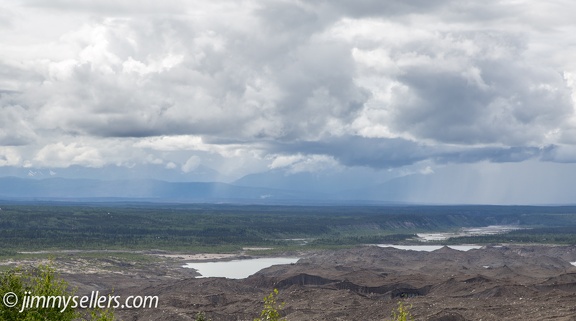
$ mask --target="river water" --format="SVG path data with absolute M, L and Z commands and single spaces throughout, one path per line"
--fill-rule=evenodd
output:
M 271 258 L 266 258 L 246 259 L 226 261 L 210 262 L 200 262 L 188 263 L 182 267 L 192 268 L 198 271 L 202 275 L 199 277 L 224 277 L 234 279 L 240 279 L 245 278 L 265 268 L 275 265 L 296 263 L 300 258 L 280 257 L 273 257 Z

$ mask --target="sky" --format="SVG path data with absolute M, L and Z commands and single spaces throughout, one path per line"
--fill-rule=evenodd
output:
M 437 0 L 317 0 L 313 1 L 273 0 L 164 0 L 12 0 L 0 2 L 0 175 L 35 177 L 148 177 L 173 181 L 205 181 L 265 183 L 284 188 L 303 188 L 294 177 L 320 182 L 314 188 L 330 191 L 363 188 L 409 177 L 412 181 L 427 180 L 425 186 L 417 182 L 409 201 L 471 203 L 570 203 L 576 199 L 572 191 L 576 177 L 576 31 L 576 1 Z

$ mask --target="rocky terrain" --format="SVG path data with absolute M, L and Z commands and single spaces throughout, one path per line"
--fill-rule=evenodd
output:
M 158 265 L 142 266 L 126 265 L 116 272 L 84 273 L 64 273 L 64 277 L 82 292 L 94 290 L 109 291 L 122 295 L 158 295 L 160 302 L 158 309 L 116 310 L 116 316 L 124 320 L 194 320 L 196 313 L 202 311 L 213 320 L 253 320 L 262 308 L 262 298 L 274 288 L 280 289 L 279 300 L 286 303 L 283 313 L 289 321 L 330 320 L 390 320 L 390 315 L 399 300 L 403 300 L 417 320 L 446 321 L 481 320 L 576 320 L 576 268 L 569 263 L 576 261 L 576 247 L 554 246 L 496 246 L 463 252 L 445 248 L 431 252 L 423 252 L 366 246 L 350 249 L 305 253 L 297 264 L 272 266 L 245 279 L 237 280 L 221 278 L 194 278 L 193 270 L 181 268 L 182 261 L 165 262 Z

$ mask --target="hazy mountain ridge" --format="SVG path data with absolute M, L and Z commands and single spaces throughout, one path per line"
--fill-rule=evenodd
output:
M 256 201 L 302 199 L 313 199 L 312 194 L 266 188 L 236 186 L 231 184 L 215 182 L 170 182 L 148 179 L 122 180 L 70 179 L 58 178 L 36 179 L 28 179 L 13 177 L 2 177 L 0 181 L 0 198 L 14 198 L 29 199 L 34 198 L 49 199 L 54 198 L 61 199 L 112 198 L 147 199 L 200 202 L 214 202 L 228 200 L 234 200 L 243 201 L 252 200 Z
M 141 179 L 132 178 L 104 179 L 87 178 L 83 179 L 57 177 L 45 178 L 0 177 L 0 199 L 73 200 L 120 199 L 159 202 L 197 202 L 216 203 L 221 202 L 254 204 L 258 203 L 271 204 L 391 204 L 492 204 L 507 205 L 522 204 L 531 205 L 572 204 L 576 196 L 576 190 L 559 187 L 546 189 L 538 188 L 546 185 L 537 177 L 528 177 L 524 180 L 513 182 L 503 181 L 490 190 L 483 190 L 478 181 L 496 178 L 479 175 L 474 176 L 468 175 L 459 179 L 452 179 L 444 172 L 439 172 L 432 175 L 409 175 L 398 177 L 382 182 L 374 182 L 361 177 L 347 184 L 335 184 L 334 178 L 327 175 L 302 174 L 291 175 L 280 172 L 271 172 L 247 176 L 230 183 L 214 181 L 168 181 L 149 178 Z M 531 203 L 522 202 L 524 195 L 529 195 L 532 199 Z

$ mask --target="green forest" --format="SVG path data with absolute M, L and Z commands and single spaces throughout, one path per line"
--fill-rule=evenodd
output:
M 133 204 L 69 203 L 0 203 L 0 255 L 9 255 L 18 251 L 50 250 L 55 249 L 132 249 L 199 250 L 206 249 L 226 251 L 235 250 L 245 246 L 293 247 L 297 246 L 318 247 L 342 246 L 371 243 L 410 242 L 416 233 L 427 232 L 454 231 L 464 227 L 476 227 L 492 225 L 515 225 L 524 229 L 496 235 L 452 238 L 448 243 L 498 243 L 502 242 L 576 244 L 576 207 L 569 206 L 549 207 L 514 206 L 267 206 L 196 204 L 159 204 L 137 203 Z

